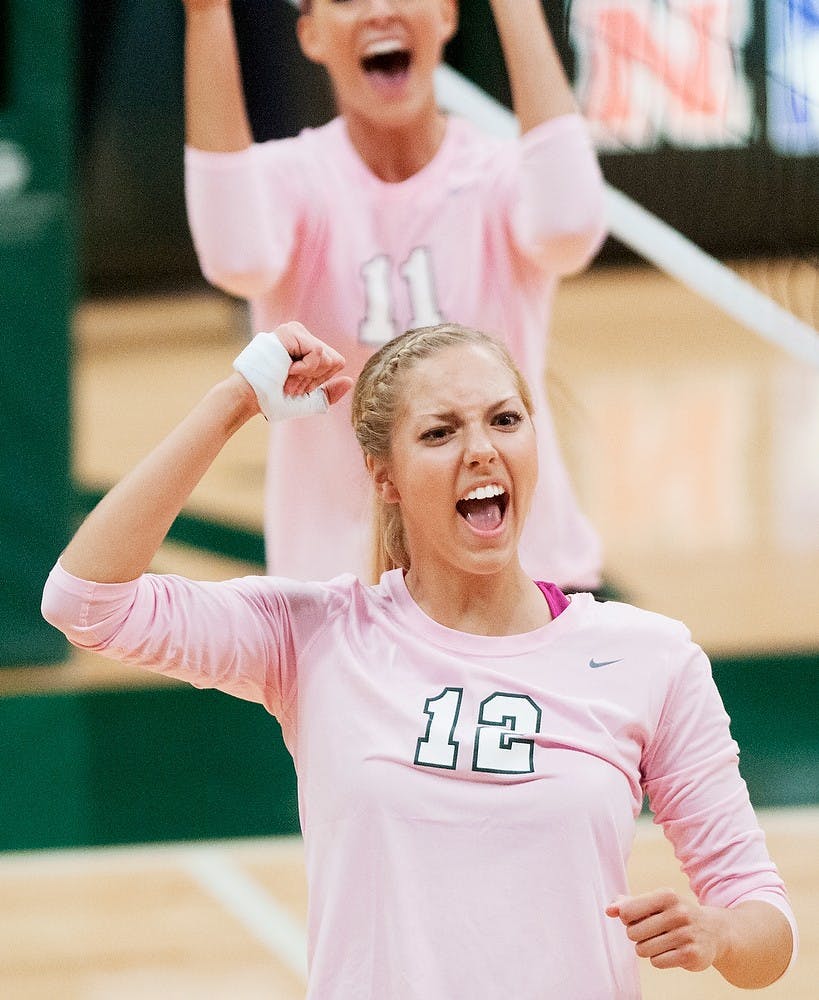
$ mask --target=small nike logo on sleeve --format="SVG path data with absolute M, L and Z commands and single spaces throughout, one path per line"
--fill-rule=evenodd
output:
M 622 662 L 622 658 L 605 661 L 597 661 L 593 658 L 589 660 L 589 667 L 594 669 L 607 666 L 613 664 L 617 663 Z

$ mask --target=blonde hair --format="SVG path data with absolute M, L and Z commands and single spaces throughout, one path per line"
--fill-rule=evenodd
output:
M 472 328 L 451 323 L 412 329 L 389 342 L 367 360 L 355 385 L 352 402 L 352 422 L 356 437 L 366 458 L 388 459 L 391 452 L 392 433 L 403 402 L 403 388 L 405 376 L 417 363 L 451 347 L 467 345 L 479 346 L 493 354 L 514 379 L 518 393 L 528 413 L 533 414 L 533 404 L 529 387 L 505 346 L 493 337 Z M 373 570 L 376 581 L 385 570 L 399 568 L 409 570 L 410 558 L 399 504 L 384 502 L 377 494 L 374 498 L 373 525 Z

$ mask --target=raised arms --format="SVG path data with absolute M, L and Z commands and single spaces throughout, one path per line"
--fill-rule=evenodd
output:
M 186 20 L 185 41 L 185 116 L 187 145 L 212 152 L 230 152 L 248 148 L 253 140 L 245 104 L 237 46 L 229 0 L 183 0 Z
M 558 55 L 539 0 L 490 0 L 503 51 L 512 91 L 513 107 L 523 133 L 552 118 L 577 111 L 573 93 Z

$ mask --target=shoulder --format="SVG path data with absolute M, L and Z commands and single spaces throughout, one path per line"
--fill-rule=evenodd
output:
M 327 152 L 344 147 L 349 141 L 346 136 L 346 128 L 343 120 L 340 116 L 334 118 L 320 126 L 309 126 L 301 129 L 297 135 L 273 140 L 267 144 L 282 150 L 285 155 L 313 155 L 319 150 Z
M 580 113 L 573 112 L 560 115 L 542 122 L 532 128 L 524 135 L 519 137 L 519 143 L 523 146 L 533 145 L 541 143 L 554 143 L 559 144 L 565 142 L 571 143 L 580 142 L 588 146 L 592 145 L 591 134 L 586 121 Z
M 647 683 L 657 692 L 670 690 L 681 676 L 695 674 L 710 674 L 710 665 L 705 654 L 692 638 L 689 628 L 679 620 L 629 604 L 615 601 L 596 601 L 590 593 L 572 596 L 572 603 L 578 602 L 578 626 L 596 651 L 593 657 L 595 661 L 615 661 L 624 665 L 618 669 L 630 678 L 629 683 Z
M 583 607 L 592 622 L 601 627 L 631 633 L 637 638 L 644 637 L 653 639 L 664 638 L 670 641 L 690 641 L 691 632 L 683 622 L 663 614 L 645 609 L 629 603 L 613 600 L 598 601 L 590 594 L 578 594 L 571 597 L 572 601 L 583 601 Z
M 569 114 L 541 123 L 522 136 L 514 129 L 507 130 L 503 122 L 489 120 L 481 125 L 457 115 L 451 115 L 448 122 L 449 176 L 460 187 L 469 184 L 509 194 L 517 190 L 524 166 L 540 171 L 544 164 L 559 163 L 569 170 L 586 163 L 594 154 L 583 117 L 577 114 Z
M 321 168 L 321 162 L 318 157 L 332 155 L 334 149 L 341 148 L 343 141 L 343 123 L 337 118 L 319 127 L 306 127 L 296 135 L 266 140 L 251 147 L 262 164 L 271 167 L 285 165 L 306 167 L 314 164 Z
M 213 588 L 216 593 L 222 595 L 221 602 L 235 607 L 244 606 L 246 613 L 276 629 L 278 634 L 289 634 L 297 648 L 303 648 L 335 622 L 344 617 L 355 604 L 356 593 L 363 586 L 351 573 L 327 581 L 303 582 L 289 578 L 272 576 L 247 576 L 202 586 Z
M 428 178 L 448 191 L 461 191 L 468 188 L 475 196 L 497 198 L 499 182 L 513 174 L 515 162 L 518 158 L 518 143 L 515 137 L 502 137 L 488 132 L 471 121 L 456 114 L 449 114 L 445 144 L 439 152 L 437 165 L 434 171 L 427 171 Z
M 508 128 L 505 123 L 494 118 L 478 123 L 456 114 L 449 115 L 448 127 L 454 142 L 462 156 L 500 156 L 504 159 L 515 160 L 523 152 L 544 147 L 556 147 L 581 145 L 584 149 L 593 147 L 591 137 L 585 118 L 578 113 L 569 113 L 544 121 L 521 136 L 513 123 Z
M 518 138 L 513 134 L 505 136 L 486 130 L 468 119 L 456 114 L 449 114 L 447 124 L 447 141 L 452 151 L 453 159 L 459 163 L 466 163 L 477 158 L 481 161 L 490 161 L 497 154 L 514 155 L 518 147 Z
M 283 577 L 270 576 L 250 577 L 231 582 L 248 593 L 256 593 L 261 599 L 276 601 L 285 607 L 290 617 L 301 618 L 314 614 L 333 615 L 349 606 L 353 603 L 356 594 L 364 585 L 352 574 L 344 574 L 329 580 L 305 582 Z

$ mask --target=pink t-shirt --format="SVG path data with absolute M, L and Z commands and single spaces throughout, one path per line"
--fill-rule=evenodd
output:
M 546 626 L 524 634 L 492 638 L 453 631 L 428 618 L 412 600 L 399 570 L 385 574 L 377 587 L 366 587 L 351 576 L 309 585 L 267 576 L 201 584 L 178 577 L 145 575 L 133 583 L 100 585 L 75 579 L 56 566 L 46 586 L 42 613 L 76 644 L 116 659 L 261 703 L 278 718 L 296 766 L 308 881 L 309 998 L 320 1000 L 432 1000 L 559 997 L 574 1000 L 630 1000 L 640 995 L 637 959 L 620 921 L 604 916 L 606 904 L 627 890 L 626 867 L 645 791 L 700 901 L 723 908 L 753 897 L 778 906 L 796 929 L 781 879 L 769 857 L 738 768 L 737 748 L 706 657 L 680 622 L 580 593 Z
M 472 326 L 505 339 L 534 393 L 540 467 L 539 484 L 521 546 L 522 562 L 532 576 L 544 575 L 568 589 L 596 587 L 600 581 L 600 542 L 577 504 L 559 448 L 544 388 L 549 321 L 556 278 L 585 266 L 604 234 L 604 189 L 599 167 L 582 117 L 569 114 L 545 123 L 514 142 L 487 136 L 462 118 L 450 118 L 443 144 L 426 168 L 402 183 L 384 183 L 369 171 L 352 146 L 342 118 L 293 138 L 256 145 L 239 153 L 211 153 L 188 148 L 185 157 L 188 217 L 203 273 L 212 283 L 251 301 L 254 332 L 295 319 L 343 353 L 354 378 L 373 350 L 408 328 L 449 320 Z M 265 511 L 268 571 L 301 580 L 325 579 L 348 571 L 367 579 L 371 549 L 369 486 L 361 453 L 350 429 L 349 396 L 323 417 L 284 422 L 271 427 Z M 300 518 L 290 517 L 295 504 Z

